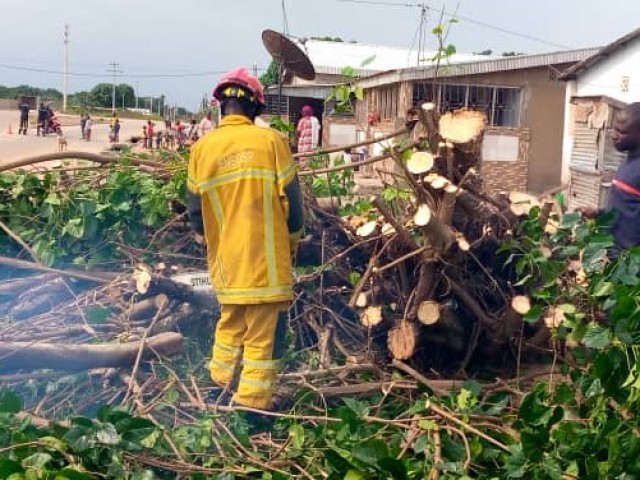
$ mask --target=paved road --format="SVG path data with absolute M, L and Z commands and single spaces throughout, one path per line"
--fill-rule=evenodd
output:
M 46 137 L 37 137 L 35 127 L 29 129 L 26 136 L 17 135 L 19 112 L 7 111 L 0 110 L 0 165 L 7 162 L 42 154 L 58 152 L 58 141 L 56 135 L 51 134 Z M 68 143 L 69 150 L 97 153 L 103 151 L 109 144 L 108 138 L 109 124 L 94 124 L 92 131 L 92 141 L 88 142 L 80 139 L 79 117 L 65 117 L 63 121 L 63 131 Z M 122 119 L 120 136 L 120 140 L 124 141 L 134 135 L 141 135 L 142 127 L 145 122 L 141 120 Z M 7 133 L 10 125 L 13 133 Z

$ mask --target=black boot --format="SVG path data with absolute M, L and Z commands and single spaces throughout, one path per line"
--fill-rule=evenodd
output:
M 216 386 L 211 389 L 206 395 L 204 399 L 205 403 L 209 405 L 229 406 L 232 398 L 232 393 L 228 389 Z

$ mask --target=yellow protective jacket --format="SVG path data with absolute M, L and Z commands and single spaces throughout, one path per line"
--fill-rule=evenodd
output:
M 293 299 L 293 282 L 290 233 L 288 227 L 289 204 L 284 188 L 294 179 L 297 169 L 285 137 L 275 130 L 256 126 L 245 116 L 229 115 L 222 120 L 220 127 L 201 139 L 192 148 L 188 172 L 188 187 L 190 191 L 201 196 L 203 221 L 208 253 L 208 262 L 213 286 L 221 304 L 254 304 L 287 301 Z

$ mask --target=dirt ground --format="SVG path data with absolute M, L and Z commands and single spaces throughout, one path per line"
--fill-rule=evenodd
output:
M 56 135 L 51 134 L 45 137 L 36 137 L 35 118 L 30 118 L 30 126 L 26 136 L 17 135 L 19 123 L 19 111 L 12 111 L 0 110 L 0 164 L 42 154 L 58 152 L 58 140 Z M 95 123 L 92 132 L 92 141 L 88 142 L 81 139 L 80 122 L 79 116 L 64 115 L 62 119 L 63 131 L 68 143 L 68 150 L 96 153 L 103 151 L 109 144 L 108 136 L 109 132 L 108 117 L 105 117 L 105 123 Z M 141 135 L 144 120 L 121 119 L 122 126 L 120 134 L 121 142 L 134 135 Z M 163 124 L 157 126 L 162 128 Z

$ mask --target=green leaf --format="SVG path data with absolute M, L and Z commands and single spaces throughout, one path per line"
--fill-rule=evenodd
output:
M 44 436 L 38 440 L 43 443 L 52 449 L 61 452 L 65 452 L 69 449 L 67 443 L 60 439 L 52 436 Z
M 395 480 L 403 480 L 407 479 L 407 470 L 403 463 L 399 460 L 391 457 L 386 457 L 378 462 L 378 466 L 381 471 L 388 475 L 388 478 L 391 478 Z
M 159 429 L 155 429 L 153 432 L 146 437 L 141 440 L 140 443 L 143 446 L 147 448 L 153 448 L 162 437 L 162 431 Z
M 46 464 L 52 460 L 52 456 L 47 453 L 39 452 L 31 455 L 25 458 L 21 461 L 21 465 L 26 469 L 34 468 L 36 469 L 40 469 L 44 468 Z
M 453 56 L 456 52 L 457 50 L 455 46 L 451 44 L 449 44 L 444 50 L 444 54 L 448 57 Z
M 591 323 L 588 328 L 587 331 L 582 339 L 582 341 L 587 348 L 601 349 L 605 348 L 610 344 L 611 340 L 611 336 L 610 331 L 595 323 Z
M 424 419 L 423 419 L 418 422 L 418 426 L 423 429 L 426 430 L 436 430 L 439 428 L 437 423 L 432 420 Z
M 366 480 L 366 478 L 364 474 L 358 470 L 350 469 L 350 471 L 349 469 L 344 477 L 344 480 Z
M 524 398 L 517 416 L 527 423 L 527 424 L 535 426 L 544 425 L 549 419 L 552 413 L 549 407 L 540 402 L 540 391 L 535 391 L 527 394 Z
M 571 212 L 573 213 L 568 213 L 563 216 L 561 220 L 561 228 L 571 228 L 577 225 L 582 221 L 582 217 L 581 213 L 577 212 Z
M 108 423 L 103 425 L 98 431 L 96 437 L 99 442 L 106 445 L 117 445 L 121 439 L 114 425 Z
M 22 407 L 22 401 L 16 394 L 9 390 L 2 390 L 0 393 L 0 413 L 17 413 L 21 411 Z
M 0 457 L 0 478 L 8 478 L 14 474 L 19 474 L 25 472 L 19 462 L 2 457 Z
M 54 480 L 95 480 L 95 477 L 89 474 L 71 467 L 67 467 L 59 471 Z
M 83 219 L 78 217 L 79 218 L 73 218 L 68 221 L 62 230 L 62 235 L 68 234 L 76 238 L 82 238 L 84 234 Z
M 427 448 L 429 445 L 429 439 L 427 435 L 423 434 L 420 434 L 416 439 L 413 445 L 413 449 L 415 453 L 420 454 L 424 453 Z
M 613 284 L 603 279 L 597 283 L 593 289 L 592 296 L 596 297 L 596 298 L 608 296 L 612 294 L 614 290 Z
M 136 472 L 132 475 L 131 480 L 155 480 L 158 478 L 153 472 L 149 470 L 144 470 L 146 471 Z
M 368 405 L 363 402 L 357 400 L 353 398 L 343 398 L 344 404 L 361 418 L 368 415 L 370 409 Z
M 373 62 L 376 58 L 376 56 L 375 54 L 367 58 L 361 62 L 360 67 L 363 68 L 367 66 Z
M 352 454 L 354 458 L 368 465 L 376 466 L 379 461 L 389 456 L 388 448 L 385 442 L 379 439 L 370 439 L 356 445 L 352 450 Z
M 303 427 L 299 424 L 294 424 L 289 427 L 289 434 L 292 440 L 293 447 L 297 449 L 301 449 L 304 445 L 305 435 L 305 431 Z
M 534 324 L 538 322 L 542 314 L 543 309 L 541 305 L 536 304 L 522 317 L 525 322 L 532 324 Z
M 513 285 L 515 287 L 523 286 L 527 284 L 533 280 L 533 276 L 530 274 L 528 274 L 525 276 Z
M 347 66 L 342 68 L 341 73 L 342 76 L 352 78 L 356 77 L 356 71 L 353 67 L 349 66 Z
M 61 205 L 61 201 L 59 197 L 56 193 L 52 192 L 51 192 L 44 201 L 45 204 L 53 205 L 57 205 L 57 206 Z

